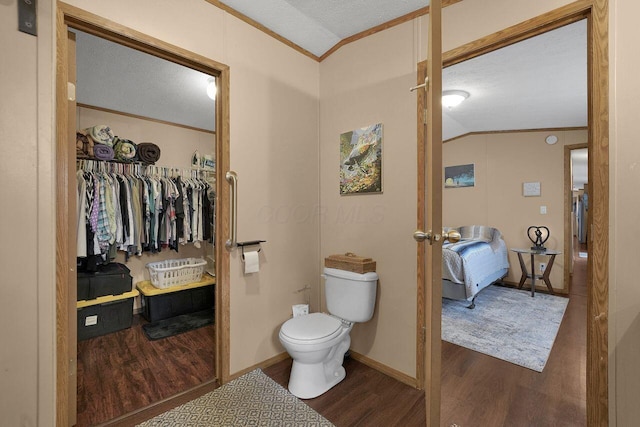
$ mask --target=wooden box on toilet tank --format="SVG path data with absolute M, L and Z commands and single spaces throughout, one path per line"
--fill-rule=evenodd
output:
M 347 253 L 331 255 L 325 258 L 325 267 L 349 271 L 361 274 L 368 272 L 376 272 L 376 263 L 372 258 L 362 257 L 350 252 Z

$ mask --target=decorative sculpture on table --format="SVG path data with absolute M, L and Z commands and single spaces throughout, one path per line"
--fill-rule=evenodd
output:
M 542 252 L 546 250 L 544 243 L 549 239 L 550 235 L 549 229 L 545 226 L 530 226 L 527 231 L 528 238 L 531 240 L 534 245 L 530 249 Z M 536 230 L 533 233 L 532 237 L 532 230 Z

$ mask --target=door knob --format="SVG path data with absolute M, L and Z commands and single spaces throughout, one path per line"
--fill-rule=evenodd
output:
M 433 236 L 431 230 L 426 233 L 420 230 L 418 230 L 413 233 L 413 238 L 418 242 L 422 242 L 426 240 L 432 241 Z
M 451 230 L 447 232 L 443 232 L 442 234 L 435 234 L 431 231 L 425 232 L 418 230 L 413 233 L 414 239 L 418 242 L 422 242 L 428 240 L 432 244 L 437 241 L 443 240 L 447 240 L 452 243 L 455 243 L 459 241 L 461 237 L 460 233 L 454 230 Z
M 443 231 L 442 237 L 443 235 L 444 240 L 447 240 L 452 243 L 455 243 L 461 240 L 461 235 L 458 231 L 454 230 L 449 230 L 451 231 L 445 232 Z

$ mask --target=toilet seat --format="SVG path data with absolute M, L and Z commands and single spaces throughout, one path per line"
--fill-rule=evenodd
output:
M 280 332 L 281 337 L 292 343 L 301 344 L 317 344 L 331 340 L 340 334 L 342 330 L 342 322 L 338 319 L 323 313 L 312 313 L 307 315 L 295 317 L 285 322 L 282 326 Z

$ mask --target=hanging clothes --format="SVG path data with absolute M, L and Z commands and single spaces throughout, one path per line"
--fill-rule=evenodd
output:
M 77 228 L 78 232 L 77 249 L 78 256 L 89 268 L 115 259 L 117 251 L 125 251 L 125 257 L 141 256 L 144 251 L 153 253 L 168 249 L 178 251 L 180 245 L 191 243 L 199 248 L 202 241 L 212 239 L 212 234 L 214 204 L 207 196 L 207 191 L 215 194 L 207 181 L 199 177 L 170 176 L 167 169 L 154 167 L 141 171 L 138 165 L 126 165 L 85 160 L 79 160 L 77 174 Z

